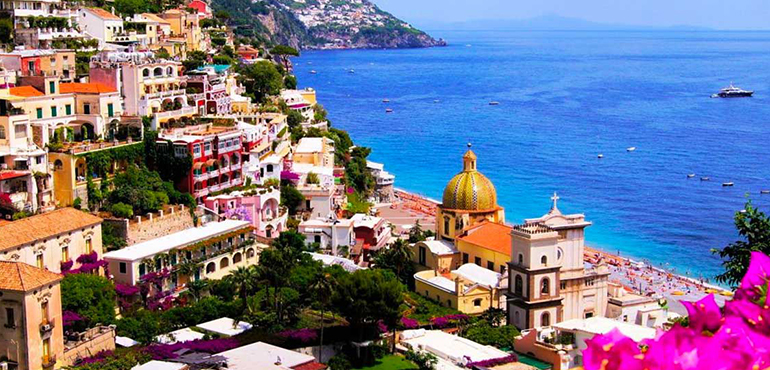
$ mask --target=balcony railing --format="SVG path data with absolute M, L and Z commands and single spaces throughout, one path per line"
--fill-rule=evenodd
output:
M 205 196 L 209 194 L 209 189 L 201 189 L 195 191 L 194 194 L 195 197 L 198 198 Z
M 175 89 L 177 90 L 173 90 L 161 91 L 152 93 L 148 93 L 143 96 L 143 99 L 147 100 L 149 99 L 153 99 L 171 97 L 175 97 L 183 95 L 186 93 L 184 89 Z
M 178 110 L 162 112 L 155 113 L 155 118 L 160 119 L 169 118 L 178 116 L 189 115 L 196 113 L 197 111 L 196 107 L 184 107 Z

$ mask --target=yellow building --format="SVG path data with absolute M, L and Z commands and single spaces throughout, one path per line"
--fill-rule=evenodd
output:
M 306 164 L 321 167 L 334 167 L 334 151 L 335 153 L 334 143 L 331 139 L 323 137 L 308 137 L 300 139 L 300 140 L 295 149 L 292 159 L 295 164 Z
M 452 242 L 444 240 L 428 240 L 416 243 L 413 247 L 415 251 L 412 255 L 413 261 L 420 267 L 424 269 L 434 270 L 440 273 L 446 273 L 460 265 L 460 258 L 457 250 Z
M 504 308 L 504 293 L 507 281 L 502 275 L 473 264 L 466 264 L 450 272 L 442 274 L 436 271 L 430 270 L 422 271 L 415 274 L 415 291 L 419 294 L 436 301 L 440 304 L 470 315 L 480 314 L 491 308 Z
M 198 14 L 192 14 L 180 9 L 171 9 L 159 14 L 159 17 L 168 22 L 171 29 L 172 37 L 183 37 L 187 45 L 187 51 L 207 50 L 207 46 L 205 40 L 204 35 L 199 24 L 200 19 Z
M 53 165 L 54 199 L 59 206 L 71 206 L 75 199 L 79 198 L 85 207 L 88 203 L 87 176 L 92 174 L 87 173 L 87 154 L 119 148 L 126 148 L 130 147 L 136 150 L 142 150 L 142 142 L 108 142 L 68 145 L 58 150 L 48 152 L 48 162 Z M 107 170 L 109 176 L 124 171 L 130 163 L 126 160 L 111 162 Z M 95 177 L 91 180 L 95 186 L 100 186 L 102 178 Z
M 504 211 L 502 207 L 498 206 L 495 187 L 490 180 L 477 170 L 477 156 L 469 149 L 463 157 L 463 170 L 451 179 L 444 190 L 442 204 L 438 206 L 436 218 L 436 233 L 440 239 L 454 240 L 456 235 L 467 227 L 472 226 L 486 220 L 497 223 L 505 223 Z
M 511 242 L 511 235 L 512 227 L 503 224 L 486 221 L 482 221 L 480 224 L 474 225 L 467 228 L 455 237 L 455 245 L 460 254 L 461 264 L 472 263 L 490 270 L 504 273 L 510 260 Z
M 3 358 L 0 362 L 11 366 L 7 367 L 20 370 L 54 369 L 63 359 L 64 347 L 60 283 L 62 276 L 58 274 L 20 262 L 2 261 L 0 265 L 0 294 L 2 298 L 0 316 L 4 328 L 0 333 L 0 352 Z

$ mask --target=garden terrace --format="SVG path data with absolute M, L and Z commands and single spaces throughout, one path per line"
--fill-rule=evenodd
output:
M 59 153 L 76 154 L 81 154 L 106 149 L 121 147 L 129 145 L 140 144 L 140 142 L 136 142 L 130 136 L 127 140 L 123 141 L 86 142 L 65 142 L 60 144 L 60 146 L 49 146 L 50 151 Z

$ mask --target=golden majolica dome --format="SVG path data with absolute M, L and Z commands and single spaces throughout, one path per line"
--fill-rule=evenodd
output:
M 470 211 L 486 211 L 493 210 L 497 208 L 495 188 L 491 181 L 482 174 L 476 168 L 476 155 L 469 149 L 463 157 L 463 171 L 454 176 L 449 182 L 444 190 L 442 202 L 442 208 L 447 209 Z

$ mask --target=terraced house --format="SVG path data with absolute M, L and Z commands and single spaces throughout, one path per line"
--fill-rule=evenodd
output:
M 102 219 L 87 213 L 71 208 L 62 208 L 53 211 L 33 216 L 9 223 L 0 225 L 0 261 L 22 262 L 43 269 L 55 272 L 81 267 L 81 263 L 77 261 L 81 255 L 93 255 L 97 258 L 102 255 L 102 240 L 101 227 Z

